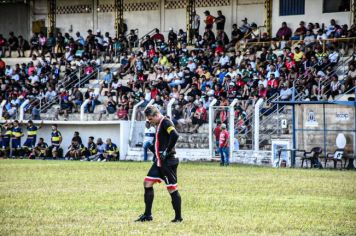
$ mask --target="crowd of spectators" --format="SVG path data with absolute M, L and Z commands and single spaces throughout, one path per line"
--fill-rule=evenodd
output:
M 176 99 L 173 109 L 172 119 L 180 130 L 186 132 L 197 132 L 199 126 L 207 121 L 207 112 L 209 105 L 215 97 L 218 101 L 217 105 L 228 106 L 235 97 L 239 100 L 236 115 L 239 127 L 246 127 L 246 120 L 255 102 L 260 98 L 268 100 L 272 97 L 278 97 L 282 100 L 290 100 L 293 92 L 300 94 L 303 99 L 335 98 L 339 94 L 355 86 L 355 61 L 351 60 L 346 81 L 340 81 L 334 71 L 342 55 L 347 53 L 352 40 L 337 41 L 328 39 L 352 37 L 356 36 L 355 26 L 339 25 L 332 19 L 328 27 L 321 24 L 300 22 L 300 26 L 293 32 L 284 21 L 274 37 L 264 32 L 254 23 L 249 23 L 247 18 L 243 19 L 241 26 L 234 24 L 230 39 L 225 31 L 225 17 L 220 10 L 215 18 L 209 11 L 204 11 L 205 18 L 201 23 L 199 15 L 193 12 L 191 38 L 181 29 L 176 32 L 170 27 L 167 39 L 157 28 L 153 35 L 146 35 L 142 41 L 138 42 L 138 37 L 132 29 L 128 35 L 121 35 L 117 38 L 111 37 L 109 33 L 101 34 L 100 29 L 94 34 L 90 29 L 85 39 L 78 33 L 73 37 L 67 33 L 54 35 L 35 34 L 29 41 L 29 47 L 34 60 L 27 65 L 18 65 L 14 68 L 2 68 L 0 59 L 1 97 L 8 100 L 6 110 L 10 117 L 14 113 L 11 109 L 21 103 L 24 98 L 41 94 L 48 100 L 60 95 L 62 112 L 66 115 L 79 107 L 86 98 L 90 100 L 85 112 L 94 112 L 96 104 L 103 104 L 105 109 L 101 113 L 116 114 L 117 119 L 129 119 L 134 105 L 143 100 L 141 109 L 153 99 L 155 105 L 166 115 L 167 105 L 171 98 Z M 94 70 L 93 65 L 102 66 L 105 75 L 101 77 L 99 89 L 90 89 L 83 95 L 78 88 L 61 91 L 57 85 L 61 66 L 68 68 L 72 66 L 85 66 L 86 73 L 90 73 Z M 12 33 L 7 41 L 0 34 L 0 43 L 3 55 L 19 48 L 16 37 Z M 100 59 L 104 62 L 112 62 L 116 59 L 120 66 L 114 71 L 102 64 Z M 216 119 L 223 123 L 227 121 L 227 111 L 222 111 L 216 114 Z M 199 28 L 204 21 L 204 34 L 199 36 Z M 187 46 L 188 41 L 192 43 L 193 47 Z M 50 58 L 43 57 L 47 54 Z

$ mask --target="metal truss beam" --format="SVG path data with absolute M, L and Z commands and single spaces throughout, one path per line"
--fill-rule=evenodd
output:
M 265 17 L 264 25 L 265 25 L 267 33 L 268 33 L 271 38 L 272 30 L 272 1 L 274 0 L 264 0 Z
M 124 10 L 124 0 L 113 0 L 115 1 L 114 3 L 115 21 L 115 32 L 117 38 L 122 32 L 123 34 L 124 28 L 123 12 Z
M 195 0 L 186 0 L 186 25 L 187 39 L 189 44 L 191 44 L 194 35 L 192 35 L 192 24 L 194 19 L 193 18 L 193 12 L 195 11 L 196 3 L 195 5 Z
M 47 0 L 47 5 L 48 13 L 47 17 L 48 23 L 47 32 L 48 34 L 52 32 L 53 33 L 55 33 L 56 25 L 56 0 Z

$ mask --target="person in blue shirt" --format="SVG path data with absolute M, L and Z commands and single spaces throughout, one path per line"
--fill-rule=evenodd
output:
M 106 141 L 105 152 L 103 154 L 103 158 L 105 158 L 101 161 L 104 161 L 119 160 L 120 155 L 119 153 L 119 149 L 116 144 L 112 143 L 112 141 L 109 137 Z
M 12 129 L 12 157 L 16 158 L 17 157 L 22 157 L 23 153 L 22 154 L 21 142 L 21 138 L 24 134 L 23 135 L 22 129 L 19 124 L 19 121 L 17 120 L 15 120 L 13 124 L 14 124 L 13 128 Z
M 37 138 L 37 134 L 38 130 L 42 127 L 43 123 L 43 120 L 40 125 L 39 127 L 35 126 L 32 120 L 29 120 L 27 124 L 27 138 L 24 144 L 23 143 L 24 153 L 26 153 L 28 156 L 32 151 L 32 150 L 36 145 Z
M 108 88 L 108 91 L 111 91 L 111 86 L 113 78 L 113 75 L 109 68 L 105 68 L 104 70 L 105 74 L 103 78 L 103 80 L 100 86 L 99 94 L 100 96 L 103 88 Z

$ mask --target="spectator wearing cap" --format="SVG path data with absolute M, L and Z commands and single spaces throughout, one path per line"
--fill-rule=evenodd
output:
M 259 41 L 261 37 L 261 33 L 259 28 L 256 23 L 252 22 L 254 23 L 251 23 L 250 30 L 251 34 L 250 35 L 250 39 L 249 37 L 248 42 L 255 42 Z
M 248 24 L 248 19 L 245 17 L 246 18 L 242 19 L 243 24 L 240 26 L 240 29 L 243 34 L 245 34 L 249 32 L 251 28 L 249 22 Z
M 229 143 L 230 137 L 229 133 L 226 129 L 226 124 L 222 123 L 224 124 L 221 124 L 221 131 L 219 137 L 219 148 L 221 160 L 220 165 L 223 166 L 228 166 L 229 164 Z
M 210 14 L 210 11 L 206 10 L 204 13 L 206 17 L 204 21 L 206 25 L 206 27 L 204 28 L 208 29 L 212 29 L 215 18 L 215 17 Z

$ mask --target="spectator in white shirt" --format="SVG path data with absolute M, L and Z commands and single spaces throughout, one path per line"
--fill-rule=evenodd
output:
M 330 60 L 332 67 L 334 64 L 335 66 L 338 61 L 339 59 L 339 54 L 335 48 L 330 48 L 330 52 L 331 51 L 329 55 L 328 56 L 329 62 Z
M 314 44 L 315 42 L 315 36 L 310 32 L 312 31 L 308 30 L 306 32 L 306 36 L 304 38 L 304 43 L 306 46 L 310 46 Z
M 290 99 L 292 95 L 292 90 L 289 88 L 288 87 L 286 83 L 284 83 L 281 90 L 280 91 L 280 99 L 286 101 Z
M 147 161 L 148 157 L 148 150 L 151 146 L 152 148 L 154 138 L 155 136 L 156 130 L 154 126 L 151 126 L 149 122 L 146 122 L 145 126 L 144 135 L 143 147 L 144 149 L 144 161 Z
M 225 52 L 222 52 L 222 54 L 219 60 L 219 64 L 222 66 L 224 66 L 228 64 L 230 59 L 226 54 Z
M 29 76 L 29 80 L 30 80 L 32 85 L 36 83 L 37 82 L 39 82 L 39 77 L 37 75 L 33 74 L 34 75 Z
M 5 71 L 5 75 L 8 76 L 12 76 L 13 74 L 13 69 L 8 65 L 7 64 Z
M 57 94 L 52 88 L 53 87 L 49 87 L 47 92 L 45 93 L 45 97 L 47 101 L 52 101 L 56 98 Z

